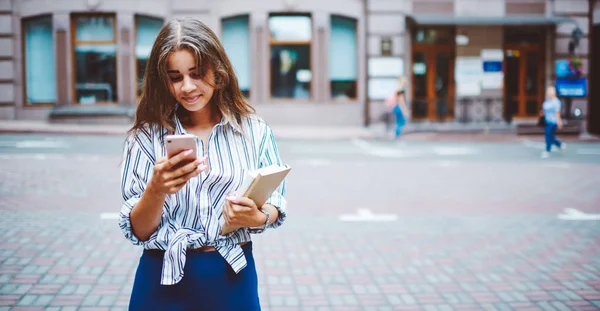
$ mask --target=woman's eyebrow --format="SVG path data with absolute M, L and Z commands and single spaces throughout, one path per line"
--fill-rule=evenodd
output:
M 179 73 L 179 71 L 177 70 L 167 70 L 167 73 Z M 196 67 L 191 67 L 193 68 L 189 68 L 188 71 L 191 72 L 196 70 L 198 68 Z

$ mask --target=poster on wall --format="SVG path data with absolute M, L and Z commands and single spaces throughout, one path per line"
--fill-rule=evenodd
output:
M 498 90 L 502 88 L 504 76 L 503 71 L 503 50 L 499 49 L 484 49 L 481 51 L 482 69 L 483 70 L 481 84 L 482 89 Z
M 397 86 L 397 78 L 370 78 L 368 84 L 368 95 L 370 99 L 375 100 L 383 100 L 392 94 L 392 93 Z
M 471 57 L 473 56 L 463 57 L 456 57 L 455 70 L 456 92 L 456 96 L 477 96 L 481 94 L 481 84 L 483 72 L 481 57 Z
M 369 59 L 368 68 L 369 76 L 374 77 L 395 77 L 403 75 L 404 69 L 403 64 L 403 59 L 399 57 L 374 57 Z

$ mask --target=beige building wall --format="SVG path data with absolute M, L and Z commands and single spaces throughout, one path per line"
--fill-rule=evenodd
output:
M 501 18 L 508 15 L 565 16 L 572 18 L 585 34 L 575 54 L 583 58 L 586 73 L 588 69 L 589 21 L 588 10 L 592 9 L 587 0 L 327 0 L 194 0 L 0 0 L 0 119 L 47 119 L 52 106 L 24 106 L 24 80 L 21 23 L 23 18 L 48 14 L 53 18 L 57 84 L 57 106 L 77 107 L 73 97 L 73 74 L 70 18 L 72 13 L 115 13 L 117 24 L 117 63 L 118 105 L 125 106 L 134 104 L 136 100 L 135 41 L 135 15 L 142 15 L 168 19 L 186 16 L 197 17 L 221 35 L 221 19 L 238 15 L 248 15 L 250 20 L 251 72 L 251 102 L 268 122 L 301 125 L 356 125 L 377 121 L 384 111 L 382 98 L 371 98 L 372 87 L 397 79 L 398 75 L 411 76 L 411 25 L 406 18 L 419 15 Z M 313 21 L 313 37 L 311 45 L 312 97 L 308 100 L 277 100 L 270 97 L 268 17 L 270 13 L 310 13 Z M 330 15 L 340 15 L 355 19 L 357 23 L 358 65 L 357 99 L 334 102 L 330 97 L 330 85 L 328 80 Z M 480 55 L 482 49 L 503 49 L 503 25 L 463 26 L 457 25 L 456 34 L 466 34 L 469 38 L 469 45 L 456 47 L 456 56 Z M 555 80 L 554 65 L 556 60 L 566 58 L 570 34 L 575 24 L 564 23 L 556 26 L 547 26 L 545 77 L 547 86 Z M 378 72 L 367 64 L 390 61 L 401 66 L 393 73 Z M 600 10 L 597 0 L 593 12 L 594 23 L 600 19 Z M 382 55 L 382 42 L 391 43 L 389 55 Z M 502 96 L 501 91 L 483 91 L 482 96 Z M 586 108 L 586 99 L 573 101 L 577 107 Z

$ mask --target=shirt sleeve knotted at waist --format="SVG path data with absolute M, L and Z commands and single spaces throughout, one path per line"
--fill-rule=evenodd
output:
M 187 228 L 181 228 L 176 231 L 174 235 L 169 241 L 167 249 L 164 254 L 161 278 L 161 285 L 173 285 L 178 283 L 183 278 L 186 259 L 186 250 L 197 242 L 202 246 L 213 246 L 228 263 L 236 274 L 247 266 L 247 262 L 241 246 L 229 239 L 216 241 L 208 243 L 204 231 Z

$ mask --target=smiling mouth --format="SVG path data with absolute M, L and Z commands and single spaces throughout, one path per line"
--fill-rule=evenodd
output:
M 196 101 L 203 95 L 201 94 L 196 96 L 190 97 L 183 97 L 183 98 L 186 102 L 191 103 Z

